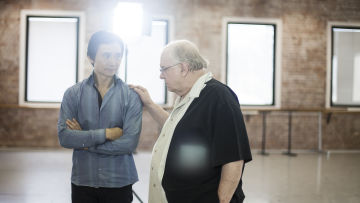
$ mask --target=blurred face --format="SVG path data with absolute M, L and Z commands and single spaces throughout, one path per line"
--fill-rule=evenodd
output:
M 175 60 L 174 59 L 171 55 L 169 50 L 165 49 L 162 54 L 161 56 L 160 63 L 160 69 L 161 75 L 160 73 L 160 78 L 165 80 L 165 82 L 169 91 L 177 94 L 181 91 L 182 85 L 181 85 L 183 81 L 182 78 L 182 66 L 183 64 Z
M 117 73 L 119 67 L 122 59 L 122 50 L 120 45 L 115 43 L 116 44 L 101 44 L 98 49 L 94 61 L 90 59 L 91 61 L 94 65 L 94 72 L 99 75 L 101 75 L 107 77 L 113 77 L 113 75 Z

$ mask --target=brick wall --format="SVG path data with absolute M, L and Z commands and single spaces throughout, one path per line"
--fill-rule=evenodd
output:
M 210 61 L 210 69 L 214 74 L 216 78 L 224 78 L 225 72 L 221 69 L 222 55 L 222 17 L 234 17 L 277 18 L 282 20 L 283 26 L 281 47 L 282 51 L 281 63 L 282 67 L 281 96 L 281 106 L 285 108 L 321 108 L 325 106 L 326 65 L 326 26 L 328 21 L 360 22 L 360 1 L 356 0 L 243 0 L 143 0 L 145 8 L 151 15 L 161 15 L 172 16 L 174 20 L 174 39 L 181 39 L 186 38 L 198 44 L 201 51 Z M 111 28 L 111 11 L 118 1 L 114 0 L 101 1 L 92 0 L 0 0 L 0 146 L 33 147 L 58 147 L 56 123 L 59 109 L 17 108 L 19 85 L 19 35 L 20 9 L 75 10 L 85 11 L 86 15 L 86 40 L 97 30 Z M 323 115 L 322 121 L 323 149 L 360 149 L 360 114 L 353 113 L 331 114 L 331 119 L 327 122 L 327 114 Z M 298 149 L 316 149 L 318 144 L 318 114 L 309 112 L 295 112 L 293 116 L 292 122 L 293 148 Z M 287 148 L 288 116 L 287 112 L 273 112 L 267 115 L 267 148 L 274 149 L 283 149 Z M 139 150 L 151 150 L 160 129 L 148 113 L 144 111 L 143 124 L 143 130 L 139 145 Z M 253 148 L 261 148 L 262 116 L 258 114 L 245 116 L 250 142 Z M 91 67 L 86 62 L 85 76 L 91 72 Z

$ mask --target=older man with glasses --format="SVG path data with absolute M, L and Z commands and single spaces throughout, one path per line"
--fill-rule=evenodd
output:
M 169 91 L 174 92 L 179 96 L 175 102 L 173 111 L 169 114 L 158 105 L 152 101 L 146 89 L 140 86 L 131 86 L 139 95 L 145 107 L 162 128 L 160 135 L 153 149 L 150 174 L 149 203 L 162 203 L 166 202 L 173 203 L 208 203 L 243 202 L 244 197 L 241 178 L 243 173 L 245 163 L 252 159 L 246 130 L 237 96 L 230 88 L 214 79 L 211 73 L 206 70 L 207 62 L 200 54 L 196 46 L 191 42 L 184 40 L 169 43 L 163 50 L 160 61 L 160 78 L 164 79 Z

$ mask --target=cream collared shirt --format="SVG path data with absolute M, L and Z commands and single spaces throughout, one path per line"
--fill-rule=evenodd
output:
M 166 160 L 170 143 L 176 126 L 183 116 L 192 102 L 195 98 L 199 97 L 201 91 L 206 85 L 205 83 L 211 79 L 212 79 L 212 74 L 209 72 L 199 78 L 195 83 L 188 94 L 181 100 L 177 98 L 173 109 L 165 123 L 157 140 L 154 146 L 152 153 L 152 157 L 150 173 L 149 198 L 149 203 L 167 203 L 166 196 L 161 184 L 165 168 Z

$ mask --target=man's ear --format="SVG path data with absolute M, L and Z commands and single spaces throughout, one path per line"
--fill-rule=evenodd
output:
M 184 77 L 185 76 L 190 72 L 189 65 L 188 63 L 181 63 L 181 73 Z
M 88 59 L 93 66 L 94 66 L 94 62 L 96 62 L 88 56 L 87 57 Z

